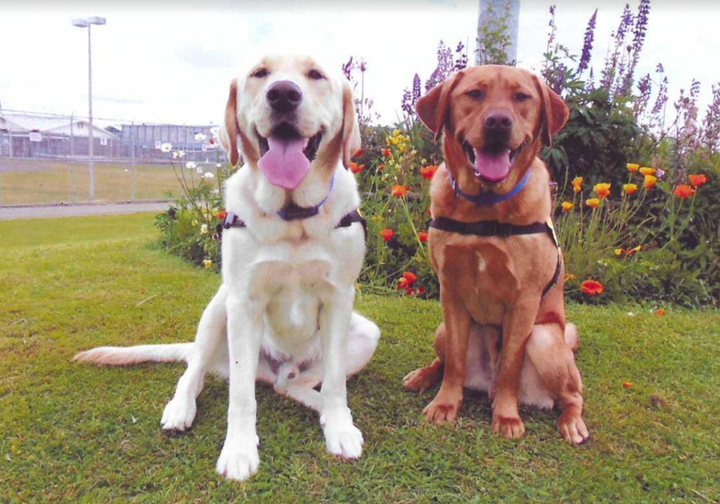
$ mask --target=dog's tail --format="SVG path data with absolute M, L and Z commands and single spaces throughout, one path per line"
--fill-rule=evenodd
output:
M 105 365 L 119 366 L 132 365 L 147 362 L 187 362 L 192 352 L 194 343 L 181 343 L 177 344 L 168 344 L 146 345 L 127 347 L 100 347 L 79 353 L 74 358 L 75 361 L 82 361 Z
M 574 323 L 568 323 L 565 328 L 564 337 L 566 343 L 572 351 L 576 351 L 579 347 L 579 338 L 577 328 Z

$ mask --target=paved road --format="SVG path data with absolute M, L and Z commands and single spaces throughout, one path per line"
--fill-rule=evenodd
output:
M 0 220 L 35 218 L 61 217 L 94 215 L 119 214 L 127 214 L 152 211 L 159 212 L 168 208 L 169 202 L 145 202 L 139 203 L 121 202 L 119 203 L 101 203 L 66 205 L 19 206 L 0 206 Z

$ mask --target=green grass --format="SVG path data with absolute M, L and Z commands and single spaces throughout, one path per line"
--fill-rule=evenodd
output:
M 4 205 L 38 204 L 81 201 L 87 201 L 88 193 L 88 163 L 71 163 L 60 161 L 28 160 L 0 158 L 0 164 L 11 171 L 0 171 L 0 202 Z M 106 163 L 95 163 L 95 199 L 101 201 L 130 201 L 132 194 L 132 166 L 128 164 Z M 135 200 L 165 199 L 165 193 L 169 190 L 176 194 L 181 194 L 181 188 L 169 164 L 144 165 L 138 164 L 135 168 Z M 204 169 L 215 172 L 214 163 L 201 164 Z M 28 167 L 34 167 L 36 170 L 28 171 Z
M 0 502 L 270 502 L 648 502 L 714 502 L 720 495 L 720 314 L 671 310 L 661 318 L 641 308 L 569 306 L 569 316 L 580 327 L 582 343 L 577 359 L 585 382 L 586 420 L 593 437 L 588 444 L 574 449 L 559 438 L 554 426 L 556 414 L 523 409 L 528 432 L 522 440 L 510 441 L 493 435 L 489 424 L 491 412 L 486 396 L 468 397 L 456 427 L 429 427 L 419 413 L 435 391 L 420 396 L 403 391 L 401 377 L 432 359 L 431 337 L 441 315 L 437 302 L 360 295 L 356 309 L 378 322 L 384 334 L 377 352 L 367 369 L 348 383 L 349 401 L 366 441 L 364 457 L 351 464 L 327 455 L 316 414 L 264 387 L 258 386 L 258 430 L 261 440 L 259 473 L 243 485 L 222 480 L 213 472 L 226 429 L 227 386 L 216 378 L 207 379 L 194 429 L 182 437 L 165 437 L 159 429 L 159 418 L 184 367 L 177 365 L 149 365 L 120 369 L 75 365 L 70 359 L 77 351 L 101 344 L 129 344 L 191 340 L 200 314 L 220 282 L 220 276 L 194 268 L 147 245 L 156 236 L 150 215 L 77 218 L 1 223 L 0 304 Z

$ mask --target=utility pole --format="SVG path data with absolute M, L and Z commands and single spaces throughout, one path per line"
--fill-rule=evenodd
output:
M 507 12 L 508 16 L 506 23 L 510 43 L 506 50 L 507 59 L 507 63 L 517 62 L 518 37 L 519 25 L 520 0 L 479 0 L 478 35 L 480 32 L 480 28 L 488 22 L 499 21 Z M 480 59 L 480 51 L 476 50 L 475 64 L 480 64 L 484 63 Z
M 89 116 L 89 127 L 88 132 L 89 146 L 88 153 L 89 157 L 88 161 L 89 173 L 89 201 L 93 201 L 95 197 L 94 184 L 94 146 L 93 127 L 92 104 L 92 62 L 91 39 L 91 27 L 93 24 L 98 25 L 106 25 L 106 19 L 101 17 L 93 16 L 92 17 L 76 19 L 72 21 L 73 25 L 80 28 L 87 28 L 88 34 L 88 82 Z

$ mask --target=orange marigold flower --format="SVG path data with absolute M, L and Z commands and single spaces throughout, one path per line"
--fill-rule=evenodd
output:
M 626 166 L 628 170 L 632 173 L 633 173 L 637 172 L 640 167 L 639 164 L 629 163 Z
M 436 165 L 429 165 L 420 169 L 420 173 L 424 179 L 432 179 L 434 175 L 438 168 L 438 166 Z
M 573 189 L 575 193 L 579 193 L 581 191 L 581 187 L 583 182 L 583 177 L 575 177 L 572 181 L 572 183 Z
M 415 274 L 411 272 L 404 272 L 403 274 L 403 278 L 407 283 L 411 284 L 417 280 L 417 278 Z
M 632 382 L 626 381 L 622 383 L 622 386 L 627 389 L 630 389 L 632 386 L 633 385 Z
M 658 308 L 653 311 L 654 314 L 661 317 L 665 315 L 665 309 L 663 308 Z
M 427 242 L 429 236 L 427 232 L 421 232 L 418 232 L 418 238 L 421 243 Z
M 685 184 L 679 184 L 672 193 L 677 197 L 683 199 L 687 198 L 696 193 L 695 189 Z
M 581 287 L 582 293 L 590 295 L 596 295 L 601 294 L 604 290 L 604 286 L 600 282 L 593 280 L 587 280 L 582 282 Z
M 215 214 L 215 217 L 219 219 L 219 220 L 223 220 L 225 219 L 227 215 L 227 211 L 225 210 L 223 210 Z
M 653 187 L 657 181 L 657 177 L 656 177 L 652 175 L 646 175 L 644 179 L 644 183 L 643 185 L 645 189 L 649 189 Z
M 383 156 L 388 157 L 390 157 L 391 153 L 390 149 L 387 148 L 382 151 Z
M 391 195 L 395 197 L 404 197 L 407 193 L 407 187 L 402 185 L 393 185 L 391 189 Z
M 655 168 L 647 167 L 641 167 L 639 170 L 640 173 L 645 176 L 652 175 L 654 175 L 656 171 Z
M 628 184 L 624 184 L 623 186 L 623 190 L 626 194 L 631 195 L 635 193 L 638 189 L 637 185 L 635 184 L 630 183 Z
M 693 175 L 689 175 L 689 180 L 691 185 L 695 187 L 698 187 L 704 184 L 708 181 L 707 176 L 704 174 L 691 174 Z
M 389 229 L 384 229 L 380 231 L 380 234 L 382 238 L 383 238 L 385 242 L 389 242 L 394 236 L 395 234 L 393 230 L 388 228 Z
M 594 209 L 595 208 L 597 208 L 600 202 L 600 199 L 596 198 L 590 198 L 592 199 L 587 199 L 586 202 L 587 206 L 588 206 Z
M 570 202 L 564 201 L 566 202 L 562 202 L 562 208 L 563 212 L 568 212 L 573 208 L 574 204 Z
M 365 165 L 364 164 L 358 165 L 358 164 L 354 162 L 350 162 L 350 169 L 352 172 L 353 173 L 357 173 L 361 171 L 365 168 Z
M 611 184 L 609 183 L 599 183 L 595 185 L 593 189 L 596 194 L 602 199 L 610 195 L 610 190 Z

